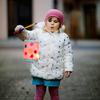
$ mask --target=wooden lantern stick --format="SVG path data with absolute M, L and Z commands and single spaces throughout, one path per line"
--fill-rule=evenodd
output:
M 33 23 L 25 27 L 26 29 L 31 27 L 37 24 L 35 23 Z

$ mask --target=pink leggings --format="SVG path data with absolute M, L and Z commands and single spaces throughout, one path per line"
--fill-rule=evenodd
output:
M 34 100 L 43 100 L 46 92 L 46 86 L 41 85 L 37 85 L 36 87 L 36 91 Z M 51 99 L 52 100 L 59 100 L 59 98 L 58 87 L 49 87 L 49 91 Z

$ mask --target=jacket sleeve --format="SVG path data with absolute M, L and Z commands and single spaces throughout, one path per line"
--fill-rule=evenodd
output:
M 24 35 L 26 40 L 35 40 L 36 36 L 36 32 L 37 34 L 36 30 L 34 30 L 30 31 L 25 29 L 22 33 L 22 35 Z
M 17 25 L 15 28 L 15 35 L 20 38 L 20 39 L 24 41 L 24 40 L 28 39 L 28 40 L 35 37 L 36 31 L 36 29 L 35 29 L 31 31 L 27 30 L 21 25 Z
M 63 53 L 64 61 L 64 65 L 65 71 L 73 71 L 73 54 L 71 44 L 71 42 L 68 36 L 68 35 L 65 34 L 64 43 Z

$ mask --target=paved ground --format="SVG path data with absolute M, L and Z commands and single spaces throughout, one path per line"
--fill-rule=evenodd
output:
M 98 42 L 91 41 L 93 42 L 85 41 L 79 41 L 73 45 L 74 53 L 74 72 L 71 77 L 62 81 L 59 93 L 60 93 L 60 100 L 100 100 L 100 44 L 99 40 Z M 29 71 L 29 65 L 23 61 L 22 54 L 22 46 L 20 45 L 20 41 L 4 41 L 6 42 L 2 41 L 4 42 L 0 42 L 0 100 L 33 100 L 33 98 L 35 91 L 35 86 L 34 88 L 31 84 L 31 79 Z M 45 97 L 45 100 L 50 100 L 48 90 Z

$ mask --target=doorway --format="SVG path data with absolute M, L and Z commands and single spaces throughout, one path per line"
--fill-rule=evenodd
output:
M 85 37 L 88 39 L 93 39 L 97 38 L 96 27 L 96 5 L 94 4 L 87 4 L 83 6 L 84 14 L 85 30 Z
M 32 0 L 7 0 L 8 2 L 7 1 L 8 9 L 8 37 L 14 37 L 13 31 L 14 33 L 14 29 L 17 25 L 21 25 L 26 26 L 32 23 Z

